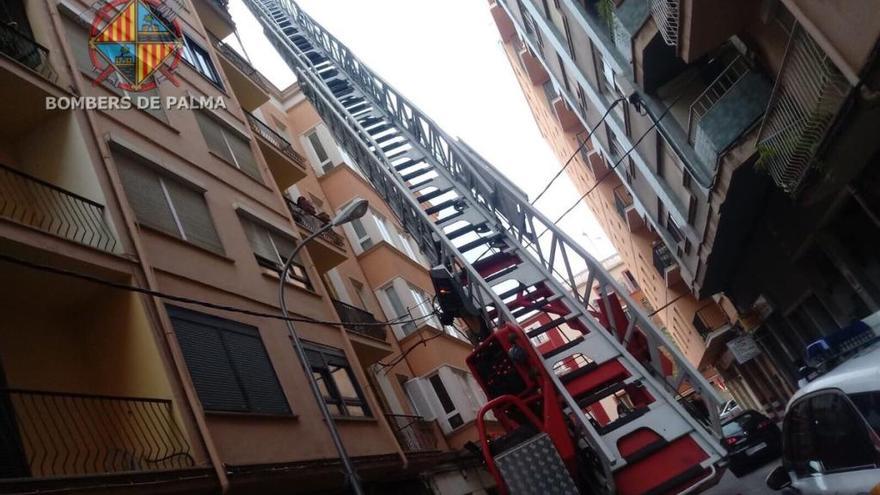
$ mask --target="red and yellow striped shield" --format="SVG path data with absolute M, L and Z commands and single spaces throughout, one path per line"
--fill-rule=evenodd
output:
M 95 39 L 96 42 L 132 42 L 136 41 L 136 26 L 137 12 L 136 1 L 132 0 L 117 16 Z

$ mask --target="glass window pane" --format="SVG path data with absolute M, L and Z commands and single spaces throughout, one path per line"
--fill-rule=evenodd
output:
M 446 413 L 450 413 L 456 410 L 456 408 L 440 376 L 438 375 L 433 375 L 429 380 L 436 395 Z
M 870 465 L 875 461 L 864 422 L 856 414 L 843 395 L 832 393 L 817 396 L 811 399 L 811 424 L 816 443 L 819 463 L 823 471 L 832 471 Z
M 329 369 L 340 396 L 344 398 L 357 398 L 357 393 L 347 369 L 342 367 L 331 366 Z
M 320 164 L 323 164 L 329 160 L 329 157 L 322 143 L 321 142 L 317 132 L 311 132 L 307 137 L 318 159 Z
M 878 435 L 880 435 L 880 392 L 869 392 L 867 393 L 854 394 L 849 397 L 860 412 Z

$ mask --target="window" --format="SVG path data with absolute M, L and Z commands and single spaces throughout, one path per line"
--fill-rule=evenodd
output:
M 339 416 L 362 417 L 370 417 L 371 413 L 344 353 L 340 350 L 312 343 L 304 343 L 305 352 L 314 377 L 317 381 L 324 398 L 333 415 Z
M 464 421 L 460 413 L 458 413 L 454 404 L 439 374 L 437 374 L 430 377 L 429 381 L 444 411 L 447 415 L 446 419 L 452 429 L 457 428 L 463 425 Z
M 869 466 L 873 467 L 877 461 L 877 452 L 871 443 L 867 428 L 862 420 L 844 395 L 834 392 L 826 392 L 803 399 L 793 406 L 786 420 L 785 458 L 798 476 L 808 476 L 812 474 L 854 469 Z
M 682 234 L 680 229 L 672 217 L 671 213 L 667 213 L 666 228 L 670 235 L 676 243 L 680 243 L 684 237 Z
M 576 60 L 576 56 L 574 46 L 574 42 L 571 33 L 569 23 L 567 16 L 562 16 L 564 31 L 568 47 L 572 60 Z
M 388 300 L 394 313 L 395 313 L 393 319 L 400 319 L 409 318 L 409 312 L 403 303 L 393 284 L 382 289 Z M 410 321 L 399 325 L 405 335 L 408 335 L 416 329 L 416 325 Z
M 284 265 L 296 246 L 296 241 L 290 237 L 249 217 L 240 216 L 241 222 L 259 265 L 279 273 L 283 270 Z M 298 256 L 292 262 L 288 275 L 288 281 L 298 287 L 308 290 L 315 290 L 306 268 Z
M 392 245 L 396 245 L 391 235 L 391 231 L 392 227 L 390 227 L 387 219 L 383 216 L 375 211 L 371 209 L 371 212 L 376 225 L 383 239 L 387 242 Z
M 567 92 L 571 93 L 570 83 L 567 76 L 567 73 L 564 62 L 561 56 L 557 52 L 557 61 L 560 68 L 562 81 Z
M 873 429 L 877 435 L 880 435 L 880 392 L 867 392 L 850 395 L 850 399 L 868 423 Z
M 139 223 L 169 234 L 214 252 L 222 254 L 223 250 L 206 202 L 203 193 L 165 175 L 126 153 L 113 153 L 129 203 L 134 211 Z
M 366 250 L 373 246 L 373 241 L 366 229 L 361 219 L 355 219 L 350 222 L 351 226 L 356 235 L 358 244 L 362 250 Z
M 428 323 L 438 329 L 442 329 L 443 328 L 438 319 L 434 316 L 429 316 L 434 312 L 433 297 L 421 289 L 410 284 L 408 284 L 411 296 L 414 302 L 414 308 L 419 317 L 427 317 L 421 321 Z
M 318 130 L 312 130 L 306 137 L 316 156 L 319 165 L 324 172 L 330 171 L 334 166 L 332 161 L 318 134 Z
M 223 85 L 218 72 L 212 61 L 208 52 L 196 43 L 188 36 L 184 34 L 184 43 L 182 55 L 183 59 L 195 70 L 216 86 L 222 89 Z
M 211 152 L 259 182 L 263 181 L 248 140 L 244 138 L 236 132 L 234 132 L 204 112 L 196 111 L 195 116 L 208 147 Z
M 189 371 L 200 400 L 206 411 L 290 415 L 291 411 L 260 336 L 257 328 L 232 321 L 168 305 L 168 312 Z

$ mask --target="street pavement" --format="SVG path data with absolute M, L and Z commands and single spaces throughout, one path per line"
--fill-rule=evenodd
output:
M 704 493 L 707 495 L 741 495 L 764 494 L 778 494 L 782 492 L 775 492 L 766 487 L 765 478 L 773 468 L 780 464 L 780 460 L 776 459 L 747 474 L 740 478 L 737 478 L 727 470 L 719 484 Z

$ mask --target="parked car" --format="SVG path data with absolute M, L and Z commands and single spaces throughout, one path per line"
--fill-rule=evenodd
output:
M 780 429 L 771 419 L 756 411 L 748 410 L 722 423 L 723 442 L 728 451 L 729 469 L 734 476 L 739 477 L 779 457 L 782 451 L 782 441 Z
M 766 481 L 768 487 L 774 490 L 788 489 L 803 495 L 851 495 L 880 493 L 880 342 L 876 341 L 863 348 L 852 357 L 800 389 L 789 402 L 783 425 L 783 453 L 782 464 L 769 474 Z
M 725 403 L 720 413 L 719 418 L 722 422 L 732 417 L 741 413 L 742 409 L 735 400 L 730 400 Z

